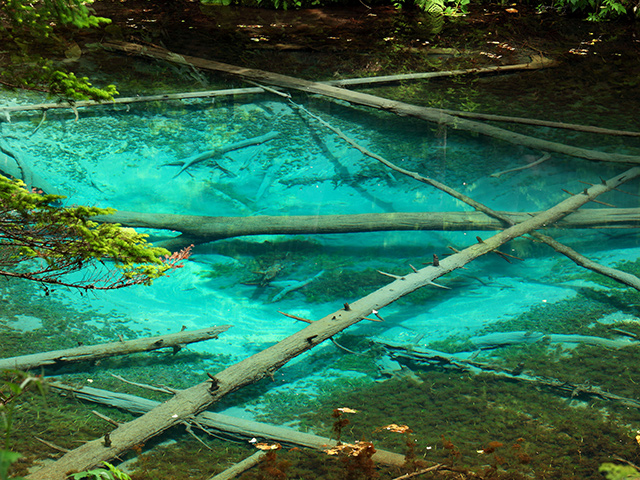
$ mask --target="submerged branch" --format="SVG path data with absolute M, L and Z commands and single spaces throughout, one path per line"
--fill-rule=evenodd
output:
M 620 396 L 606 391 L 600 387 L 588 384 L 578 384 L 551 377 L 542 376 L 529 372 L 524 373 L 497 365 L 468 359 L 461 358 L 455 355 L 432 350 L 415 348 L 415 345 L 404 346 L 382 341 L 376 341 L 389 350 L 392 358 L 406 358 L 423 363 L 453 367 L 466 372 L 482 373 L 494 375 L 499 378 L 503 378 L 515 381 L 529 383 L 550 388 L 570 397 L 587 396 L 599 399 L 618 402 L 628 407 L 640 408 L 640 401 L 630 398 Z

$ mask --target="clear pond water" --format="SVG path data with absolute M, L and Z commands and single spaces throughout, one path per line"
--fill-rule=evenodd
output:
M 562 392 L 453 369 L 448 370 L 392 357 L 379 341 L 455 353 L 462 359 L 472 359 L 578 384 L 592 384 L 627 398 L 637 399 L 637 336 L 640 332 L 637 292 L 595 276 L 531 238 L 518 238 L 500 248 L 517 259 L 488 254 L 437 281 L 449 289 L 426 287 L 379 311 L 385 322 L 362 322 L 320 346 L 289 363 L 270 380 L 237 393 L 215 408 L 226 413 L 294 426 L 331 436 L 331 409 L 350 398 L 360 412 L 349 434 L 377 441 L 375 423 L 406 423 L 413 429 L 419 458 L 485 468 L 495 462 L 498 478 L 599 478 L 598 466 L 616 454 L 634 462 L 635 428 L 640 427 L 637 409 L 585 395 Z M 16 113 L 0 126 L 7 145 L 21 150 L 34 169 L 67 198 L 65 202 L 141 213 L 239 217 L 471 211 L 469 207 L 438 190 L 394 172 L 348 145 L 336 134 L 277 96 L 255 95 L 80 108 L 78 120 L 70 110 L 50 110 L 42 125 L 40 113 Z M 434 254 L 442 258 L 491 235 L 489 231 L 417 231 L 245 236 L 196 245 L 185 266 L 152 285 L 84 295 L 58 288 L 49 296 L 25 285 L 22 296 L 7 288 L 0 336 L 40 335 L 48 340 L 38 346 L 58 348 L 130 337 L 232 324 L 217 340 L 194 344 L 176 355 L 150 354 L 64 372 L 78 384 L 115 387 L 105 378 L 113 371 L 154 382 L 182 389 L 299 331 L 305 325 L 279 312 L 313 320 L 322 317 L 392 281 L 377 270 L 402 274 L 431 263 Z M 413 119 L 313 98 L 295 99 L 363 147 L 407 169 L 429 176 L 499 211 L 537 212 L 551 207 L 572 193 L 623 171 L 627 167 L 558 156 L 534 167 L 492 176 L 539 159 L 541 152 Z M 553 229 L 548 233 L 594 260 L 637 273 L 640 247 L 635 229 Z M 527 127 L 528 134 L 617 153 L 639 155 L 638 139 Z M 201 153 L 272 132 L 275 138 L 196 164 L 181 173 L 176 163 Z M 517 341 L 489 344 L 488 350 L 479 350 L 477 336 L 510 332 L 541 333 L 539 342 Z M 602 201 L 620 208 L 637 208 L 638 181 L 604 195 Z M 622 348 L 552 340 L 551 334 L 584 335 L 620 340 Z M 608 105 L 602 107 L 602 125 L 630 130 L 634 122 L 620 123 L 625 105 Z M 476 452 L 492 441 L 503 443 L 505 463 Z M 300 459 L 290 467 L 290 478 L 340 478 L 341 473 L 303 474 Z M 180 232 L 143 229 L 158 246 Z M 573 414 L 593 422 L 587 426 L 574 422 L 575 431 L 559 423 Z M 530 74 L 551 84 L 557 72 L 516 74 L 515 83 Z M 380 445 L 403 451 L 403 440 L 380 438 Z M 510 446 L 517 443 L 527 449 L 528 462 L 516 456 Z M 5 98 L 5 104 L 37 103 L 38 98 Z M 603 430 L 592 438 L 578 438 L 592 428 Z M 574 412 L 545 417 L 545 405 L 551 410 Z M 458 461 L 446 439 L 463 452 Z M 501 88 L 499 80 L 486 93 L 493 96 Z M 584 208 L 608 208 L 591 203 Z M 514 112 L 525 108 L 516 101 Z

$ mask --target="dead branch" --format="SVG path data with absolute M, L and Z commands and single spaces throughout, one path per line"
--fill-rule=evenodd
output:
M 226 153 L 243 148 L 264 143 L 275 138 L 279 135 L 277 132 L 271 132 L 264 135 L 247 139 L 229 144 L 214 150 L 207 151 L 190 157 L 184 160 L 178 162 L 165 164 L 165 165 L 180 166 L 180 170 L 175 174 L 174 178 L 182 173 L 189 168 L 203 161 L 216 157 L 220 157 Z
M 527 169 L 540 164 L 550 159 L 552 157 L 547 153 L 546 153 L 537 160 L 527 164 L 523 166 L 513 168 L 492 174 L 490 176 L 495 178 L 499 178 L 501 176 L 505 174 L 523 170 Z

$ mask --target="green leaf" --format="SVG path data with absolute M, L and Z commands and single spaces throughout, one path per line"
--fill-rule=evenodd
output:
M 8 471 L 11 465 L 20 458 L 23 456 L 18 453 L 3 449 L 0 449 L 0 480 L 8 480 Z

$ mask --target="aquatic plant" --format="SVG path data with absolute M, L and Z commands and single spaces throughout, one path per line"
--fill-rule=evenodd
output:
M 344 416 L 345 413 L 352 414 L 357 413 L 357 410 L 352 409 L 347 407 L 341 407 L 333 410 L 331 417 L 335 419 L 332 428 L 332 438 L 334 438 L 339 445 L 341 442 L 341 438 L 343 429 L 350 423 L 350 420 Z
M 108 462 L 104 461 L 102 462 L 106 469 L 100 468 L 71 474 L 70 477 L 74 480 L 131 480 L 130 476 Z
M 10 449 L 10 441 L 14 418 L 13 416 L 16 408 L 16 401 L 25 391 L 33 386 L 42 391 L 43 387 L 43 380 L 41 376 L 33 376 L 23 372 L 17 371 L 6 371 L 2 373 L 3 377 L 0 383 L 0 417 L 2 433 L 2 448 L 0 448 L 0 480 L 8 480 L 10 466 L 21 458 L 21 454 Z
M 600 473 L 604 474 L 607 480 L 636 480 L 640 479 L 640 472 L 635 466 L 615 464 L 610 462 L 606 462 L 601 464 L 598 470 Z
M 287 477 L 285 472 L 291 463 L 285 460 L 279 461 L 276 451 L 281 450 L 282 446 L 278 443 L 272 443 L 260 442 L 254 444 L 255 447 L 265 452 L 265 456 L 260 464 L 259 468 L 262 473 L 261 478 L 266 479 L 286 479 Z

